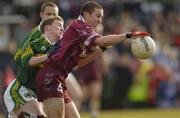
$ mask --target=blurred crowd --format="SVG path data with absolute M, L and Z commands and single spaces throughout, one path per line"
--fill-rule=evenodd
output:
M 131 55 L 130 43 L 126 42 L 120 45 L 117 45 L 108 50 L 102 55 L 103 59 L 103 81 L 102 102 L 101 109 L 118 108 L 147 107 L 159 107 L 163 108 L 172 107 L 180 107 L 180 6 L 180 0 L 104 0 L 95 0 L 104 6 L 104 19 L 102 28 L 103 30 L 103 34 L 118 33 L 122 33 L 132 31 L 146 31 L 151 34 L 156 43 L 156 54 L 151 59 L 143 60 L 138 60 Z M 0 3 L 0 93 L 1 91 L 0 100 L 0 112 L 5 113 L 5 108 L 3 104 L 3 93 L 9 82 L 14 78 L 17 71 L 17 66 L 13 62 L 13 55 L 20 43 L 28 32 L 39 23 L 40 19 L 39 14 L 40 6 L 44 0 L 1 0 Z M 67 24 L 77 17 L 79 13 L 81 3 L 87 0 L 53 0 L 60 6 L 60 14 L 64 19 L 66 24 Z

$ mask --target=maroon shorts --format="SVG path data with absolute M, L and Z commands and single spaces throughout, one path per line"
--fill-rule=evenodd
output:
M 62 74 L 57 73 L 59 72 L 54 71 L 54 69 L 42 68 L 39 72 L 36 78 L 37 95 L 38 101 L 42 102 L 46 99 L 54 97 L 57 97 L 64 98 L 66 104 L 67 103 L 68 103 L 72 101 L 69 95 L 68 95 L 66 86 L 65 81 L 65 76 Z

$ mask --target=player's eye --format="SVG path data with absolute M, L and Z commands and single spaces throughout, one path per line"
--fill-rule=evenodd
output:
M 47 16 L 51 16 L 51 14 L 46 14 Z
M 52 14 L 55 16 L 57 16 L 57 14 Z
M 61 25 L 59 26 L 60 25 L 56 26 L 56 28 L 62 31 L 64 31 L 64 29 Z
M 49 16 L 56 16 L 58 14 L 48 13 L 46 14 Z

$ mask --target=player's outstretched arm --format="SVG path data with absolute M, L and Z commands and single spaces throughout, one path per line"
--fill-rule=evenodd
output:
M 102 47 L 112 46 L 113 45 L 118 44 L 129 38 L 138 37 L 140 37 L 149 36 L 150 34 L 146 32 L 127 32 L 129 33 L 117 34 L 113 34 L 100 37 L 95 40 L 95 44 L 96 44 Z

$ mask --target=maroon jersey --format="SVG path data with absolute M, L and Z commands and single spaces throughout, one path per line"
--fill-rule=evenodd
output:
M 59 43 L 59 47 L 60 47 L 56 53 L 50 57 L 46 66 L 47 67 L 56 69 L 56 71 L 60 69 L 58 68 L 62 68 L 64 73 L 64 74 L 68 74 L 77 64 L 81 56 L 85 56 L 93 44 L 95 38 L 99 37 L 100 35 L 95 32 L 91 26 L 84 22 L 83 17 L 81 16 L 71 24 L 65 31 L 61 40 L 61 43 Z
M 62 38 L 60 43 L 56 44 L 57 48 L 57 52 L 56 52 L 52 55 L 51 55 L 46 64 L 39 72 L 36 78 L 37 96 L 38 100 L 41 101 L 50 97 L 61 97 L 66 99 L 66 95 L 65 94 L 66 90 L 66 86 L 64 81 L 68 74 L 77 64 L 81 57 L 86 55 L 91 48 L 95 39 L 100 36 L 100 35 L 95 32 L 91 26 L 85 23 L 82 16 L 81 16 L 71 24 L 65 31 Z

